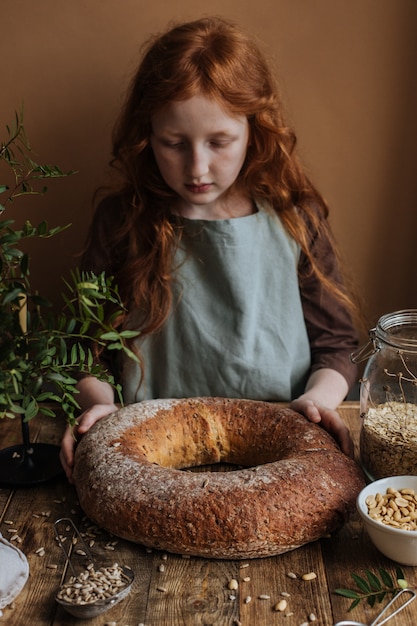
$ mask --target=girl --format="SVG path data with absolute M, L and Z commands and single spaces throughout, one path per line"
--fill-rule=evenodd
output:
M 149 43 L 133 82 L 114 133 L 112 164 L 119 175 L 118 183 L 97 206 L 83 259 L 83 269 L 114 275 L 127 311 L 120 325 L 141 330 L 134 347 L 141 359 L 141 367 L 133 359 L 110 365 L 122 383 L 125 403 L 165 397 L 220 396 L 291 402 L 291 407 L 331 432 L 347 454 L 353 451 L 349 433 L 335 409 L 345 397 L 357 374 L 348 356 L 358 343 L 352 323 L 356 309 L 342 282 L 324 200 L 306 176 L 295 153 L 296 136 L 284 123 L 281 103 L 269 68 L 258 47 L 233 24 L 218 18 L 205 18 L 176 27 Z M 78 383 L 82 413 L 76 433 L 85 433 L 95 421 L 115 410 L 112 387 L 89 376 Z M 75 435 L 67 430 L 62 443 L 61 460 L 71 481 Z

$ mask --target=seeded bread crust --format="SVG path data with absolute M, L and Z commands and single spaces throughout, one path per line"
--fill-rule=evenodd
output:
M 240 559 L 264 557 L 280 554 L 321 538 L 341 526 L 354 508 L 357 495 L 364 485 L 362 472 L 354 461 L 343 454 L 329 434 L 294 411 L 276 404 L 258 401 L 217 398 L 148 400 L 128 406 L 102 419 L 83 437 L 76 450 L 74 478 L 81 506 L 89 518 L 115 535 L 143 545 L 176 553 L 215 558 Z M 240 465 L 245 468 L 226 472 L 190 472 L 182 469 L 220 462 Z

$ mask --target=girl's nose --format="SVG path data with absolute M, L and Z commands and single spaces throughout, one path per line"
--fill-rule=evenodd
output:
M 200 178 L 209 172 L 209 165 L 208 156 L 204 148 L 200 147 L 190 147 L 187 162 L 187 173 L 190 177 L 195 178 Z

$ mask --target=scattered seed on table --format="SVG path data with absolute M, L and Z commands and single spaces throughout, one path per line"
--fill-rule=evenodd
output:
M 261 600 L 269 600 L 270 598 L 270 596 L 266 594 L 262 594 L 257 597 Z
M 278 612 L 284 612 L 287 607 L 287 601 L 284 599 L 276 603 L 274 607 L 274 610 Z
M 228 588 L 231 590 L 237 590 L 239 585 L 237 580 L 235 579 L 231 579 L 228 584 Z
M 317 618 L 316 617 L 314 613 L 311 613 L 308 617 L 309 621 L 311 622 L 315 622 Z
M 297 575 L 293 572 L 288 572 L 287 575 L 289 578 L 296 579 L 297 577 Z
M 241 580 L 243 580 L 243 582 L 250 582 L 251 578 L 250 580 L 250 577 L 245 577 Z
M 314 572 L 309 572 L 302 575 L 302 580 L 309 581 L 313 580 L 317 578 L 317 574 Z
M 247 596 L 244 601 L 245 605 L 246 604 L 250 603 L 252 598 L 250 597 L 252 596 Z
M 161 572 L 161 573 L 165 571 L 165 566 L 162 564 L 161 563 L 158 567 L 158 571 Z
M 245 563 L 240 565 L 240 569 L 248 568 L 249 567 L 249 563 Z

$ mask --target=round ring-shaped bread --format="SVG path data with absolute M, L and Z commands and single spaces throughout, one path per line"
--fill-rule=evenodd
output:
M 217 398 L 152 400 L 130 405 L 98 421 L 82 439 L 76 450 L 74 479 L 81 506 L 89 518 L 115 535 L 144 545 L 176 553 L 215 558 L 241 559 L 262 557 L 280 554 L 321 538 L 341 526 L 354 508 L 356 497 L 364 484 L 362 473 L 357 464 L 343 453 L 329 434 L 296 412 L 277 404 L 259 401 Z M 188 468 L 222 462 L 245 467 L 227 472 L 183 471 Z

